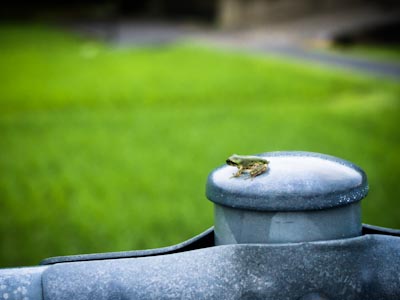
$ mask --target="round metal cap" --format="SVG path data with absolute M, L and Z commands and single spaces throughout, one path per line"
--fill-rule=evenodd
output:
M 367 179 L 364 171 L 352 163 L 332 156 L 317 153 L 292 151 L 290 152 L 269 152 L 257 155 L 267 159 L 269 162 L 267 171 L 253 178 L 246 175 L 238 177 L 231 177 L 237 171 L 236 167 L 225 165 L 214 170 L 208 177 L 206 191 L 207 198 L 218 204 L 230 207 L 261 211 L 297 211 L 318 210 L 348 205 L 359 201 L 367 195 L 368 191 Z

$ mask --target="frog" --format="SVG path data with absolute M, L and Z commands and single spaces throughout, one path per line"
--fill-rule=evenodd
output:
M 269 162 L 267 159 L 258 156 L 242 155 L 233 154 L 225 161 L 228 165 L 237 167 L 238 171 L 231 176 L 234 177 L 239 177 L 245 172 L 249 173 L 250 177 L 253 178 L 263 173 L 267 170 Z

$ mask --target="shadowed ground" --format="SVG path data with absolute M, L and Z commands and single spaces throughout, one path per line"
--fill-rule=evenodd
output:
M 82 24 L 74 24 L 73 28 L 79 32 L 102 38 L 112 43 L 123 47 L 130 46 L 150 45 L 154 46 L 186 41 L 192 41 L 233 50 L 256 52 L 277 55 L 288 58 L 361 72 L 368 74 L 398 79 L 400 78 L 400 54 L 389 61 L 384 61 L 370 57 L 359 57 L 352 55 L 343 55 L 343 51 L 334 53 L 325 51 L 335 38 L 342 35 L 347 35 L 362 29 L 395 22 L 400 19 L 400 12 L 396 11 L 390 12 L 380 11 L 375 8 L 365 7 L 363 9 L 351 10 L 340 12 L 327 13 L 277 24 L 270 24 L 251 29 L 223 31 L 192 24 L 177 23 L 120 21 L 112 23 Z

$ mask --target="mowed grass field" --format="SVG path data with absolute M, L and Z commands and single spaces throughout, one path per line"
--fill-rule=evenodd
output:
M 152 248 L 175 244 L 201 232 L 213 224 L 213 206 L 204 196 L 207 174 L 233 153 L 250 154 L 281 150 L 298 150 L 320 152 L 344 158 L 361 166 L 369 175 L 370 193 L 363 205 L 363 222 L 400 229 L 399 197 L 400 193 L 400 148 L 399 117 L 400 87 L 398 82 L 374 78 L 299 62 L 258 55 L 232 52 L 187 44 L 141 48 L 120 48 L 77 37 L 63 31 L 41 26 L 3 26 L 0 32 L 0 267 L 35 264 L 45 257 L 72 254 Z
M 335 46 L 327 49 L 329 51 L 343 55 L 352 56 L 356 58 L 364 58 L 368 59 L 380 60 L 384 62 L 390 62 L 400 64 L 400 45 L 384 46 L 364 45 L 360 45 L 340 46 Z

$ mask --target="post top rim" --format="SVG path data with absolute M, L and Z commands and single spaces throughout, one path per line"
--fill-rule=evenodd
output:
M 217 204 L 235 208 L 263 211 L 296 211 L 319 210 L 349 205 L 357 202 L 364 198 L 368 192 L 367 176 L 361 168 L 350 162 L 336 157 L 320 153 L 297 151 L 277 151 L 255 155 L 269 160 L 268 170 L 264 173 L 251 179 L 245 176 L 232 178 L 232 174 L 237 169 L 232 166 L 224 165 L 217 168 L 209 174 L 206 187 L 206 195 L 208 199 Z

